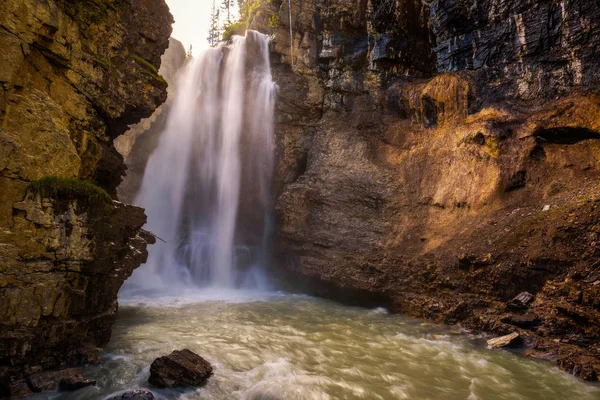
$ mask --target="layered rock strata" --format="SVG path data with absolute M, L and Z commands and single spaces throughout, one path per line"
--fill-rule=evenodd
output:
M 277 223 L 274 269 L 319 294 L 361 304 L 384 304 L 392 310 L 502 335 L 518 331 L 535 353 L 554 358 L 564 370 L 593 381 L 600 371 L 600 244 L 600 107 L 597 48 L 600 43 L 600 10 L 594 1 L 465 1 L 363 0 L 358 2 L 332 0 L 320 3 L 292 1 L 292 50 L 287 1 L 257 2 L 248 17 L 251 26 L 272 34 L 273 72 L 281 89 L 278 105 L 277 160 L 275 188 Z M 507 307 L 507 302 L 525 290 L 535 299 L 523 310 Z
M 108 340 L 117 309 L 116 294 L 121 284 L 146 257 L 146 243 L 153 239 L 144 237 L 141 227 L 145 221 L 143 210 L 107 200 L 99 200 L 77 190 L 34 190 L 30 182 L 53 176 L 61 184 L 69 185 L 85 181 L 94 183 L 114 195 L 124 169 L 123 160 L 112 144 L 113 139 L 124 132 L 128 125 L 150 115 L 166 98 L 166 83 L 157 72 L 161 55 L 167 46 L 172 18 L 165 3 L 158 0 L 98 0 L 82 2 L 68 0 L 4 1 L 0 14 L 0 232 L 0 389 L 5 395 L 11 380 L 52 368 L 95 361 L 98 347 Z

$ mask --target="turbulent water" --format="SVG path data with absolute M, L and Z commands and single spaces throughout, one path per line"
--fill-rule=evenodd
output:
M 206 298 L 185 303 L 179 300 L 158 299 L 129 301 L 121 308 L 111 343 L 104 350 L 104 365 L 87 369 L 86 375 L 97 379 L 99 385 L 57 397 L 61 399 L 103 399 L 127 389 L 150 388 L 160 399 L 266 399 L 270 400 L 317 399 L 356 399 L 533 400 L 600 399 L 600 388 L 586 384 L 548 364 L 526 359 L 505 351 L 491 351 L 477 345 L 471 337 L 460 334 L 449 327 L 429 325 L 376 310 L 347 307 L 309 297 L 278 295 L 248 298 L 239 293 L 230 293 L 228 301 L 211 299 L 209 292 Z M 149 365 L 155 358 L 186 346 L 209 360 L 215 368 L 215 374 L 202 389 L 160 390 L 148 387 Z M 53 398 L 59 394 L 46 394 L 37 399 Z
M 154 287 L 207 286 L 227 288 L 238 287 L 259 287 L 261 283 L 256 269 L 264 263 L 265 241 L 269 230 L 270 188 L 273 147 L 273 115 L 276 87 L 271 78 L 267 36 L 249 30 L 245 37 L 234 36 L 232 45 L 207 50 L 188 64 L 179 77 L 175 96 L 165 131 L 161 134 L 158 146 L 149 159 L 136 203 L 145 208 L 149 220 L 146 228 L 161 238 L 150 250 L 148 263 L 137 270 L 129 281 L 128 286 Z

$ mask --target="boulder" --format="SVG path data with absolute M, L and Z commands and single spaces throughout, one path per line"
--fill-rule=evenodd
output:
M 507 307 L 510 309 L 514 309 L 518 310 L 527 308 L 532 301 L 534 300 L 534 296 L 531 294 L 527 292 L 522 292 L 507 303 Z
M 67 391 L 73 391 L 89 386 L 95 385 L 97 381 L 90 379 L 86 378 L 81 374 L 79 370 L 74 369 L 68 374 L 67 374 L 60 379 L 59 386 L 60 390 Z
M 532 313 L 527 313 L 523 315 L 508 315 L 502 318 L 501 321 L 502 322 L 522 328 L 533 328 L 541 324 L 542 322 L 538 316 Z
M 70 391 L 79 389 L 83 387 L 96 384 L 96 380 L 91 380 L 84 377 L 80 368 L 69 368 L 60 370 L 47 371 L 32 375 L 25 379 L 10 382 L 6 388 L 8 394 L 4 394 L 1 383 L 0 386 L 0 399 L 4 396 L 22 397 L 31 395 L 35 393 L 40 393 L 54 390 L 59 386 L 61 390 Z
M 487 341 L 488 348 L 492 349 L 496 349 L 506 347 L 510 347 L 515 345 L 519 343 L 521 339 L 519 334 L 516 331 L 508 335 L 496 338 L 491 339 Z
M 19 398 L 32 395 L 33 392 L 27 383 L 25 379 L 9 382 L 0 382 L 0 399 L 11 398 Z
M 188 349 L 178 351 L 174 351 L 168 356 L 164 356 L 156 359 L 151 365 L 149 383 L 159 387 L 192 386 L 201 386 L 212 374 L 213 369 L 210 363 Z
M 56 373 L 50 372 L 46 372 L 38 374 L 32 376 L 27 379 L 29 386 L 34 392 L 43 392 L 53 390 L 57 387 L 57 377 Z
M 152 400 L 156 399 L 152 392 L 148 390 L 144 389 L 140 389 L 136 390 L 128 391 L 119 395 L 112 397 L 107 400 Z

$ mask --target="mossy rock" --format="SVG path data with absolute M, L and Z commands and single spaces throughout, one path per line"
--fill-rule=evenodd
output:
M 246 21 L 241 21 L 229 25 L 225 27 L 225 30 L 222 36 L 222 40 L 226 42 L 230 40 L 236 35 L 242 36 L 244 35 L 246 30 L 247 30 L 248 25 Z
M 64 178 L 53 176 L 48 176 L 31 182 L 30 187 L 33 192 L 39 194 L 43 197 L 48 197 L 60 200 L 71 200 L 75 199 L 84 200 L 91 203 L 104 203 L 108 204 L 112 203 L 112 198 L 105 190 L 87 181 L 69 178 Z
M 164 78 L 160 75 L 158 69 L 150 62 L 142 57 L 138 55 L 134 55 L 133 57 L 135 61 L 143 67 L 145 71 L 146 75 L 150 76 L 150 77 L 155 79 L 162 84 L 165 88 L 169 85 Z

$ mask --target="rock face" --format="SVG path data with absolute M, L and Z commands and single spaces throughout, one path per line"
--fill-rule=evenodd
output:
M 178 72 L 184 65 L 187 59 L 186 52 L 182 43 L 172 37 L 169 41 L 169 46 L 161 58 L 160 75 L 169 83 L 167 101 L 155 110 L 152 116 L 141 121 L 115 140 L 115 147 L 124 158 L 127 169 L 123 181 L 118 188 L 118 196 L 121 201 L 133 204 L 135 197 L 141 185 L 146 164 L 151 154 L 157 146 L 160 134 L 164 131 L 172 100 L 176 92 L 176 87 Z
M 1 277 L 0 304 L 1 329 L 0 336 L 1 370 L 3 378 L 17 377 L 56 367 L 96 362 L 97 358 L 96 347 L 109 341 L 112 326 L 116 318 L 118 290 L 134 269 L 147 259 L 146 244 L 153 239 L 144 237 L 140 231 L 146 219 L 142 209 L 117 203 L 89 204 L 84 199 L 70 200 L 57 200 L 29 192 L 24 200 L 14 205 L 13 221 L 17 229 L 13 241 L 4 244 L 4 250 L 20 262 L 11 261 L 18 273 L 7 268 Z
M 213 369 L 209 362 L 189 350 L 185 349 L 180 351 L 174 351 L 168 356 L 164 356 L 157 359 L 151 364 L 149 382 L 158 387 L 195 386 L 201 386 L 212 374 Z
M 122 158 L 112 145 L 112 140 L 125 131 L 127 125 L 149 115 L 166 99 L 166 84 L 157 72 L 161 55 L 167 46 L 172 18 L 164 1 L 151 0 L 109 0 L 82 2 L 66 0 L 4 1 L 0 13 L 0 195 L 0 390 L 8 392 L 9 378 L 17 385 L 20 378 L 48 369 L 96 361 L 97 346 L 108 341 L 117 310 L 116 295 L 122 283 L 146 257 L 146 240 L 140 230 L 145 221 L 143 210 L 111 201 L 95 202 L 83 196 L 33 191 L 29 182 L 48 176 L 79 179 L 95 183 L 114 195 L 124 169 Z
M 292 1 L 293 52 L 291 56 L 287 1 L 262 2 L 249 17 L 251 27 L 273 35 L 272 55 L 274 74 L 280 87 L 277 134 L 275 272 L 321 295 L 364 304 L 382 304 L 397 311 L 503 335 L 516 329 L 506 321 L 533 320 L 518 331 L 537 351 L 551 353 L 565 369 L 590 380 L 600 368 L 600 298 L 600 157 L 600 84 L 595 50 L 600 43 L 600 10 L 594 1 L 417 1 L 333 0 L 319 3 Z M 535 296 L 524 319 L 516 308 L 508 318 L 506 304 L 523 291 Z

